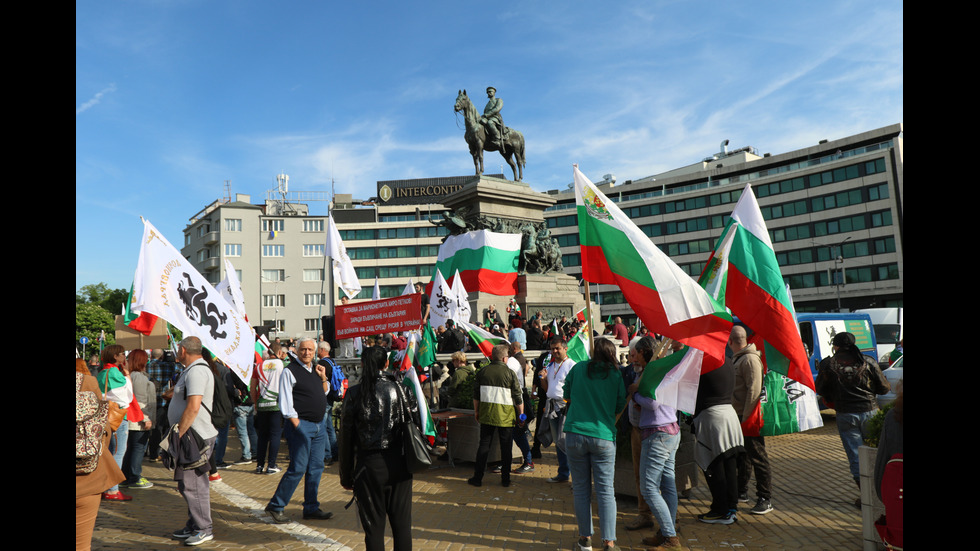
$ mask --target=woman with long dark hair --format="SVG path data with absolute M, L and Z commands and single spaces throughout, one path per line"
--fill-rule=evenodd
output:
M 564 380 L 564 397 L 568 404 L 564 428 L 566 442 L 565 447 L 572 480 L 575 510 L 579 529 L 578 549 L 590 549 L 593 530 L 591 506 L 592 487 L 594 483 L 604 549 L 617 549 L 615 529 L 617 512 L 614 491 L 616 444 L 616 416 L 626 405 L 626 390 L 616 358 L 616 346 L 607 339 L 596 339 L 593 358 L 573 366 Z
M 97 375 L 99 386 L 107 399 L 115 402 L 118 406 L 126 411 L 126 416 L 110 441 L 110 450 L 118 466 L 123 465 L 123 461 L 128 442 L 129 421 L 140 421 L 142 417 L 142 412 L 134 403 L 133 387 L 127 365 L 125 349 L 120 345 L 108 345 L 101 353 L 102 370 Z M 117 484 L 104 492 L 102 496 L 102 500 L 113 501 L 130 501 L 132 497 L 121 492 Z
M 403 452 L 403 441 L 407 438 L 406 423 L 416 422 L 418 405 L 413 400 L 407 399 L 401 384 L 394 374 L 387 371 L 388 357 L 383 348 L 373 347 L 365 350 L 362 356 L 361 383 L 350 388 L 345 398 L 341 417 L 340 448 L 340 482 L 345 489 L 352 490 L 357 501 L 359 518 L 365 531 L 365 548 L 370 551 L 384 549 L 386 518 L 391 524 L 395 551 L 411 550 L 412 546 L 411 526 L 412 476 L 407 470 Z

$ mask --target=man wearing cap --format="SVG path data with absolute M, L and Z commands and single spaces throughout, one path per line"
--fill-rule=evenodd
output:
M 486 128 L 488 135 L 488 142 L 494 144 L 499 150 L 503 150 L 503 140 L 504 126 L 500 112 L 503 106 L 502 99 L 495 97 L 496 89 L 492 86 L 487 88 L 487 94 L 489 99 L 480 121 Z
M 873 358 L 862 354 L 856 345 L 854 335 L 847 332 L 835 334 L 832 341 L 833 356 L 821 361 L 815 385 L 817 393 L 836 410 L 836 419 L 841 440 L 848 459 L 850 472 L 856 484 L 860 485 L 858 449 L 864 442 L 864 423 L 878 410 L 876 395 L 885 394 L 890 391 L 890 384 Z

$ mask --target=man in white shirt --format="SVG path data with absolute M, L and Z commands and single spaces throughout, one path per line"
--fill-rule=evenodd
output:
M 549 421 L 553 439 L 556 443 L 560 436 L 560 428 L 566 405 L 563 396 L 563 386 L 565 378 L 574 365 L 574 361 L 567 357 L 567 343 L 559 337 L 553 337 L 549 342 L 549 348 L 551 352 L 551 362 L 537 374 L 542 378 L 542 386 L 545 390 L 549 403 L 545 411 L 545 416 Z M 558 473 L 555 477 L 549 478 L 548 483 L 568 482 L 570 473 L 566 453 L 556 445 L 556 450 L 559 464 Z

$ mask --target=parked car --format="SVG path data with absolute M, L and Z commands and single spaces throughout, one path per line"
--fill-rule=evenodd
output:
M 889 367 L 882 372 L 890 383 L 891 389 L 889 393 L 877 397 L 879 408 L 891 403 L 896 399 L 897 395 L 898 384 L 903 381 L 903 364 L 904 356 L 902 356 Z

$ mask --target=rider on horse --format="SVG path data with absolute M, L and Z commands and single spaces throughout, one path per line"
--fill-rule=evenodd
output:
M 483 115 L 480 120 L 487 131 L 490 143 L 494 144 L 501 152 L 504 148 L 503 142 L 506 129 L 503 123 L 500 113 L 503 106 L 503 100 L 495 96 L 496 90 L 493 86 L 487 87 L 487 93 L 489 100 L 484 110 Z

